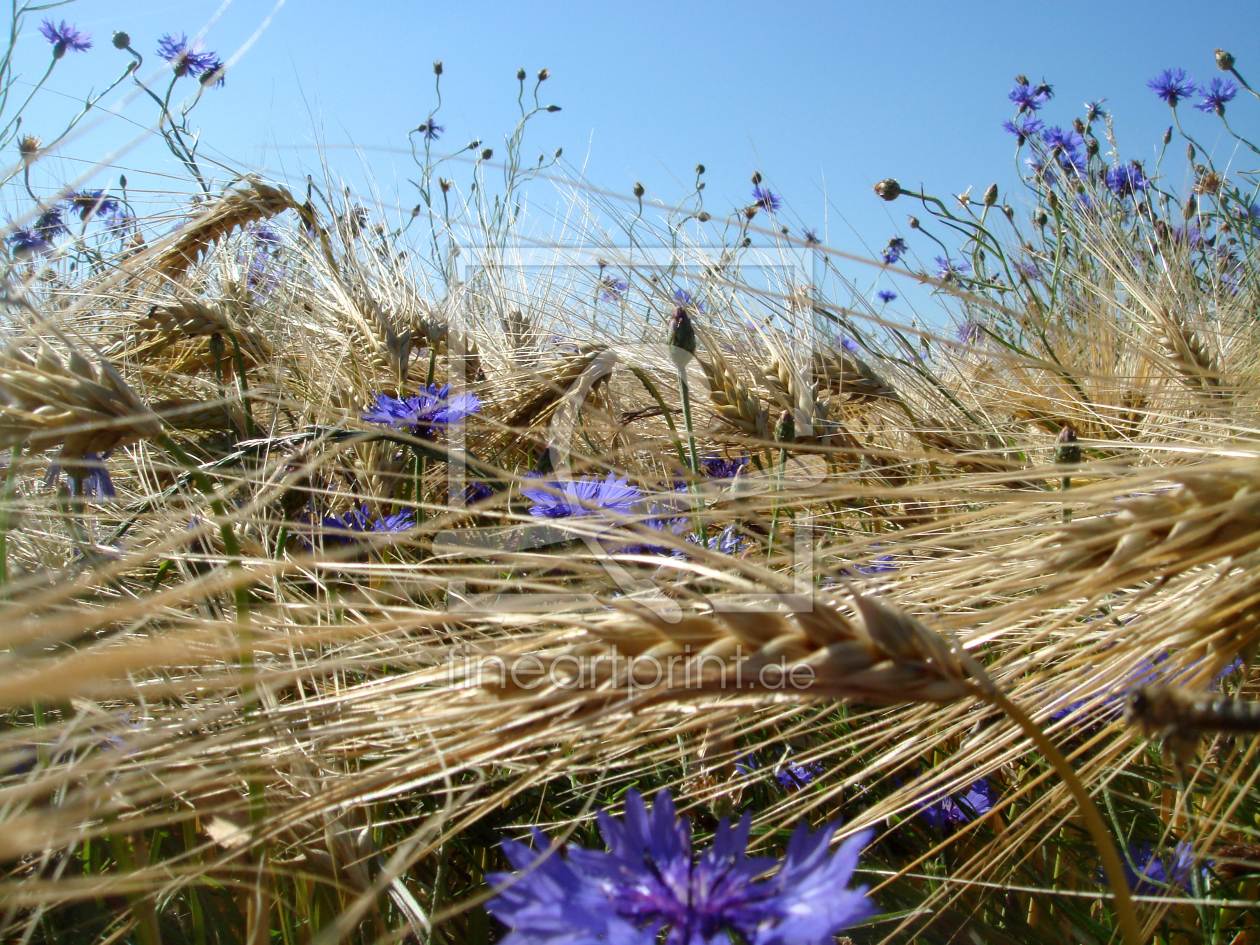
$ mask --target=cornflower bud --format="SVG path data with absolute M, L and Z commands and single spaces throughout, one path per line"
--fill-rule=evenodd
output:
M 548 69 L 544 67 L 537 74 L 537 80 L 540 82 L 545 81 L 549 78 L 549 74 Z
M 1034 217 L 1034 223 L 1039 227 L 1043 228 L 1048 224 L 1049 220 L 1048 216 L 1046 215 L 1044 211 L 1038 211 Z
M 417 204 L 411 212 L 411 216 L 414 218 L 418 217 L 422 211 L 421 205 Z
M 1076 464 L 1081 462 L 1081 449 L 1077 442 L 1077 434 L 1071 424 L 1065 424 L 1058 436 L 1055 457 L 1056 464 Z
M 1095 158 L 1099 153 L 1100 147 L 1097 139 L 1091 135 L 1086 138 L 1086 152 L 1088 158 Z
M 493 156 L 493 149 L 488 148 L 481 151 L 480 156 L 481 160 L 490 160 Z
M 1165 147 L 1171 142 L 1173 129 L 1170 125 L 1166 130 L 1166 131 L 1163 137 L 1163 143 Z
M 743 212 L 747 220 L 750 220 L 754 218 L 758 211 L 758 207 L 754 205 L 751 205 L 744 208 Z
M 710 214 L 706 211 L 702 211 L 695 216 L 697 220 L 702 223 L 709 222 L 712 218 Z
M 547 106 L 546 109 L 549 113 L 553 113 L 558 112 L 563 109 L 559 106 L 553 104 Z
M 1215 51 L 1215 57 L 1218 67 L 1222 71 L 1230 71 L 1234 68 L 1235 62 L 1235 58 L 1228 52 L 1218 47 Z
M 441 190 L 444 194 L 449 192 L 452 186 L 453 181 L 446 179 L 439 178 L 439 185 Z
M 997 202 L 999 193 L 997 184 L 993 182 L 986 190 L 983 196 L 983 203 L 985 207 L 993 207 Z
M 912 215 L 908 216 L 908 224 L 911 229 L 920 229 L 920 222 L 918 218 Z
M 696 186 L 697 191 L 703 191 L 706 186 L 706 182 L 699 182 Z
M 746 237 L 741 241 L 740 246 L 743 248 L 747 248 L 751 247 L 752 242 L 751 237 Z
M 645 188 L 640 182 L 636 182 L 633 188 L 633 193 L 635 197 L 641 199 L 645 193 Z
M 788 410 L 784 410 L 781 415 L 776 424 L 774 432 L 775 440 L 782 443 L 794 441 L 795 437 L 795 424 L 793 414 Z
M 130 44 L 130 35 L 123 31 L 117 31 L 113 34 L 112 41 L 113 46 L 120 50 L 126 49 Z
M 1084 135 L 1086 127 L 1083 121 L 1079 118 L 1075 118 L 1073 121 L 1074 130 L 1079 134 Z
M 696 350 L 696 334 L 689 315 L 685 306 L 678 306 L 671 319 L 668 343 L 672 349 L 678 349 L 690 355 L 694 355 Z
M 441 76 L 443 73 L 443 63 L 440 59 L 433 62 L 433 71 L 436 76 Z
M 517 79 L 522 82 L 526 79 L 527 75 L 525 68 L 519 68 L 516 75 Z
M 761 184 L 762 179 L 762 175 L 758 172 L 754 172 L 751 178 L 752 183 L 756 186 Z
M 1002 211 L 1009 221 L 1013 223 L 1014 219 L 1014 209 L 1008 204 L 1004 204 L 1002 207 Z
M 897 199 L 900 195 L 902 191 L 898 181 L 894 179 L 890 178 L 878 182 L 874 187 L 874 192 L 882 199 L 886 201 L 891 201 Z
M 1022 74 L 1018 74 L 1014 80 L 1017 85 L 1029 85 L 1029 80 L 1026 75 Z
M 1183 211 L 1183 219 L 1189 220 L 1195 216 L 1197 212 L 1197 199 L 1195 195 L 1191 194 L 1184 204 Z
M 695 169 L 696 175 L 703 175 L 706 171 L 704 164 L 697 164 Z
M 563 152 L 563 147 L 558 147 L 553 154 L 553 160 L 558 160 L 561 156 Z

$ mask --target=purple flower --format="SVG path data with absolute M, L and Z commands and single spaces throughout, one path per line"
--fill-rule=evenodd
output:
M 612 301 L 622 298 L 628 288 L 628 284 L 623 280 L 610 276 L 605 276 L 600 281 L 600 299 L 603 301 Z
M 1042 281 L 1042 277 L 1038 267 L 1035 261 L 1016 260 L 1013 265 L 1014 269 L 1021 275 L 1030 282 L 1037 281 Z
M 475 395 L 467 392 L 450 397 L 450 382 L 440 387 L 431 384 L 417 395 L 399 399 L 387 394 L 376 394 L 371 408 L 360 415 L 361 419 L 368 422 L 385 424 L 397 429 L 404 429 L 417 434 L 428 436 L 433 434 L 437 428 L 461 422 L 480 409 L 480 399 Z
M 1225 113 L 1225 105 L 1237 95 L 1237 87 L 1232 80 L 1217 77 L 1211 80 L 1208 86 L 1200 88 L 1204 101 L 1194 106 L 1196 109 L 1206 112 L 1213 112 L 1222 117 Z
M 538 487 L 523 488 L 520 493 L 532 502 L 531 515 L 548 518 L 581 517 L 609 512 L 629 516 L 633 504 L 642 499 L 642 492 L 624 479 L 616 479 L 610 472 L 605 480 L 585 478 L 581 480 L 543 480 Z
M 825 767 L 821 759 L 803 764 L 786 759 L 776 771 L 775 777 L 781 787 L 786 790 L 791 789 L 799 790 L 809 785 L 812 781 L 825 772 Z
M 1043 83 L 1035 87 L 1028 83 L 1018 83 L 1009 94 L 1010 101 L 1019 106 L 1019 113 L 1034 112 L 1049 101 L 1053 94 L 1051 87 Z
M 842 929 L 875 913 L 864 887 L 847 888 L 870 830 L 853 835 L 829 856 L 828 843 L 836 828 L 832 824 L 811 835 L 803 822 L 790 839 L 784 861 L 770 877 L 759 879 L 776 865 L 774 859 L 746 857 L 751 818 L 747 813 L 736 827 L 723 818 L 710 848 L 693 857 L 689 820 L 677 818 L 668 791 L 658 793 L 650 813 L 636 790 L 627 792 L 625 820 L 617 820 L 601 812 L 598 819 L 607 852 L 568 846 L 567 857 L 545 849 L 546 837 L 534 829 L 536 852 L 515 841 L 503 841 L 504 852 L 517 874 L 493 873 L 485 878 L 501 891 L 485 908 L 512 930 L 503 945 L 597 945 L 651 945 L 663 939 L 665 945 L 713 945 L 736 936 L 750 945 L 825 945 Z
M 778 211 L 781 207 L 781 199 L 768 188 L 758 185 L 753 188 L 753 193 L 754 206 L 767 212 L 772 214 Z
M 45 19 L 38 30 L 54 48 L 53 53 L 54 59 L 60 59 L 65 53 L 67 49 L 75 51 L 84 51 L 91 48 L 90 36 L 80 32 L 63 20 L 58 27 L 51 19 Z
M 427 141 L 433 141 L 438 139 L 441 133 L 445 130 L 444 126 L 439 125 L 434 121 L 431 115 L 427 120 L 416 128 L 416 131 L 422 133 L 424 137 Z
M 865 565 L 857 564 L 851 566 L 853 570 L 865 575 L 870 576 L 887 573 L 893 573 L 897 571 L 898 567 L 893 556 L 889 554 L 885 554 L 872 559 L 870 563 Z
M 820 241 L 815 229 L 805 229 L 803 232 L 803 239 L 806 244 L 810 246 L 815 246 L 820 245 Z
M 1149 182 L 1144 176 L 1141 166 L 1134 163 L 1107 170 L 1105 177 L 1105 185 L 1117 196 L 1122 197 L 1136 194 L 1147 190 Z
M 6 238 L 15 257 L 22 259 L 26 259 L 38 254 L 48 255 L 54 250 L 52 246 L 37 230 L 23 229 L 16 229 Z
M 860 351 L 860 347 L 855 340 L 847 337 L 841 336 L 839 342 L 842 348 L 851 353 L 856 354 Z
M 35 221 L 33 228 L 42 238 L 50 243 L 69 232 L 64 222 L 61 207 L 53 206 L 41 212 Z
M 885 304 L 892 302 L 898 297 L 895 292 L 888 290 L 881 290 L 877 292 L 877 297 Z
M 1057 126 L 1041 130 L 1041 139 L 1048 153 L 1057 159 L 1065 171 L 1083 171 L 1086 161 L 1079 150 L 1084 144 L 1083 136 L 1072 129 L 1065 130 Z
M 318 532 L 324 545 L 333 544 L 346 545 L 363 541 L 373 534 L 391 534 L 405 531 L 414 525 L 413 512 L 407 509 L 387 516 L 371 516 L 365 507 L 361 506 L 339 515 L 325 515 L 321 517 Z M 310 547 L 312 543 L 303 538 L 303 542 Z
M 1123 865 L 1125 877 L 1131 891 L 1134 895 L 1154 896 L 1167 895 L 1174 886 L 1190 893 L 1192 885 L 1193 854 L 1191 844 L 1183 842 L 1176 846 L 1170 863 L 1152 852 L 1149 841 L 1140 847 L 1130 844 Z M 1106 883 L 1105 873 L 1100 867 L 1096 876 L 1100 883 Z
M 214 53 L 203 49 L 201 42 L 196 42 L 190 48 L 186 34 L 181 33 L 177 39 L 174 34 L 164 34 L 159 41 L 157 55 L 165 61 L 172 64 L 177 77 L 192 74 L 203 78 L 223 67 Z M 220 78 L 217 84 L 222 84 Z
M 744 540 L 734 524 L 725 527 L 718 535 L 709 537 L 707 543 L 702 543 L 700 535 L 696 533 L 688 533 L 685 537 L 685 541 L 697 545 L 702 545 L 710 551 L 722 554 L 733 555 L 739 552 L 744 547 Z M 671 554 L 676 557 L 685 558 L 685 554 L 678 549 L 672 549 Z
M 199 81 L 204 85 L 213 84 L 214 86 L 221 87 L 225 84 L 225 65 L 216 56 L 208 67 L 199 74 Z
M 1035 118 L 1029 117 L 1021 125 L 1011 121 L 1004 121 L 1002 127 L 1017 138 L 1017 146 L 1022 146 L 1026 141 L 1039 135 L 1044 127 L 1044 123 Z
M 1196 90 L 1196 83 L 1181 69 L 1165 69 L 1161 74 L 1147 83 L 1152 90 L 1171 107 L 1175 108 L 1179 101 L 1193 95 Z
M 718 454 L 711 454 L 701 459 L 701 469 L 706 476 L 715 479 L 733 479 L 748 467 L 749 460 L 748 456 L 741 456 L 735 459 L 728 459 Z
M 705 305 L 695 301 L 693 295 L 690 291 L 681 288 L 675 290 L 672 297 L 676 305 L 686 308 L 692 311 L 699 312 L 704 311 Z
M 1202 248 L 1204 241 L 1200 228 L 1192 224 L 1185 225 L 1176 225 L 1171 229 L 1170 237 L 1173 243 L 1192 249 Z
M 907 252 L 908 248 L 903 238 L 898 237 L 893 237 L 888 242 L 882 254 L 882 259 L 885 264 L 891 265 L 897 263 Z
M 86 222 L 95 217 L 114 217 L 119 213 L 120 205 L 117 199 L 106 196 L 104 191 L 99 190 L 72 192 L 67 198 L 69 204 L 72 211 L 78 213 L 82 221 Z
M 282 244 L 282 240 L 279 234 L 268 226 L 261 225 L 256 225 L 251 228 L 250 234 L 256 245 L 263 247 L 276 247 Z
M 1084 106 L 1086 110 L 1086 121 L 1091 123 L 1102 118 L 1106 118 L 1107 112 L 1101 106 L 1106 99 L 1105 98 L 1091 102 L 1086 102 Z
M 935 829 L 946 832 L 988 813 L 992 810 L 994 799 L 992 786 L 988 779 L 979 779 L 971 784 L 964 792 L 929 802 L 920 807 L 919 815 Z
M 116 491 L 104 462 L 113 451 L 102 454 L 86 454 L 82 457 L 73 459 L 61 458 L 50 466 L 44 483 L 50 488 L 58 482 L 64 471 L 68 483 L 71 496 L 78 498 L 112 499 L 116 497 Z
M 949 257 L 937 257 L 933 260 L 937 263 L 936 278 L 944 282 L 958 281 L 959 277 L 971 271 L 970 265 L 962 261 L 956 261 Z

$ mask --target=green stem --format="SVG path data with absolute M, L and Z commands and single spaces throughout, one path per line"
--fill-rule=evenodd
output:
M 697 513 L 703 513 L 704 509 L 703 499 L 700 495 L 700 465 L 692 421 L 690 396 L 684 368 L 679 370 L 679 381 L 684 420 L 691 459 L 691 470 L 693 477 L 690 489 L 697 495 Z M 707 548 L 708 543 L 707 526 L 702 514 L 698 518 L 698 530 L 700 534 L 702 546 Z
M 0 598 L 7 596 L 9 580 L 8 563 L 8 535 L 10 526 L 12 505 L 16 490 L 17 479 L 16 475 L 18 463 L 22 449 L 22 444 L 16 444 L 12 448 L 3 488 L 0 492 Z

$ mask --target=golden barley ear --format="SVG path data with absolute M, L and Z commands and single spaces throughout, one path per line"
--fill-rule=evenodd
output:
M 165 280 L 176 281 L 203 257 L 210 248 L 239 228 L 273 217 L 286 210 L 292 209 L 301 212 L 300 206 L 285 188 L 272 186 L 258 181 L 250 181 L 244 189 L 228 192 L 187 224 L 183 233 L 171 246 L 156 257 L 152 264 L 153 271 Z
M 24 352 L 11 346 L 0 352 L 0 443 L 11 445 L 25 441 L 34 449 L 44 449 L 60 443 L 62 458 L 73 459 L 106 452 L 161 432 L 161 421 L 139 398 L 110 363 L 102 357 L 95 366 L 72 346 L 66 363 L 47 345 L 41 343 L 37 357 L 33 360 Z

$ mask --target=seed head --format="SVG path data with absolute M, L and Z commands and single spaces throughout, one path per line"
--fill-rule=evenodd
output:
M 900 195 L 902 191 L 898 181 L 894 179 L 890 178 L 878 182 L 874 187 L 874 191 L 878 197 L 886 201 L 891 201 L 897 199 Z
M 449 193 L 452 185 L 452 180 L 439 178 L 439 185 L 442 193 Z

